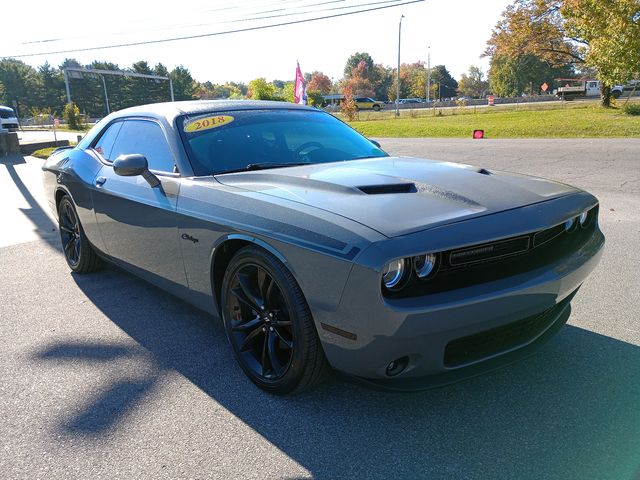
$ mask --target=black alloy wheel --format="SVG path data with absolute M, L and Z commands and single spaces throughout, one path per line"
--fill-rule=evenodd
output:
M 89 273 L 97 270 L 102 266 L 102 262 L 86 238 L 73 203 L 68 196 L 64 196 L 61 200 L 58 207 L 58 223 L 64 255 L 69 266 L 75 273 Z
M 235 272 L 230 284 L 228 306 L 231 311 L 231 321 L 232 341 L 237 345 L 245 363 L 256 374 L 269 381 L 273 381 L 283 377 L 290 365 L 293 355 L 294 335 L 291 318 L 292 314 L 285 301 L 281 291 L 269 273 L 263 268 L 255 264 L 246 264 Z
M 256 247 L 245 247 L 234 256 L 225 274 L 222 291 L 222 305 L 225 328 L 236 358 L 249 378 L 260 387 L 272 393 L 283 394 L 302 391 L 321 381 L 329 371 L 308 307 L 294 278 L 282 263 L 270 253 Z

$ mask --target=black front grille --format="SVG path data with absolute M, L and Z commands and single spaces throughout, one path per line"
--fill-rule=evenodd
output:
M 448 263 L 452 266 L 457 266 L 494 259 L 525 252 L 529 247 L 530 240 L 528 236 L 527 236 L 479 245 L 463 249 L 453 251 L 448 254 Z
M 445 366 L 450 368 L 458 367 L 510 351 L 516 348 L 526 345 L 548 329 L 555 321 L 559 312 L 563 309 L 573 296 L 571 295 L 561 302 L 543 312 L 500 327 L 450 341 L 445 348 L 444 361 Z

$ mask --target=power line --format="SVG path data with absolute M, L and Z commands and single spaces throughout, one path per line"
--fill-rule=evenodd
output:
M 361 4 L 327 8 L 320 10 L 309 10 L 301 12 L 292 12 L 258 17 L 238 19 L 227 22 L 228 23 L 235 23 L 251 21 L 268 19 L 280 17 L 296 16 L 311 13 L 316 13 L 349 9 L 382 4 L 397 4 L 402 0 L 383 0 L 385 1 L 370 2 Z
M 252 7 L 248 5 L 236 5 L 220 8 L 204 10 L 200 13 L 207 14 L 216 13 L 224 11 L 236 11 L 246 9 L 248 10 L 242 15 L 258 15 L 276 11 L 277 10 L 258 11 L 252 11 L 251 9 L 269 8 L 289 4 L 298 4 L 309 0 L 280 0 L 273 2 L 261 3 Z M 162 24 L 155 27 L 142 29 L 136 29 L 136 33 L 141 33 L 159 31 L 164 31 L 170 28 L 177 29 L 199 27 L 232 23 L 239 21 L 237 17 L 230 17 L 230 20 L 226 20 L 204 23 L 191 23 L 176 25 L 175 16 L 170 24 Z M 55 43 L 70 40 L 75 40 L 87 38 L 94 38 L 96 34 L 84 34 L 69 37 L 49 38 L 28 41 L 20 43 L 20 45 L 28 45 L 42 43 Z M 343 3 L 348 0 L 333 0 L 320 3 L 305 4 L 296 6 L 293 5 L 289 8 L 296 9 L 318 6 L 327 3 Z M 126 25 L 134 26 L 143 22 L 148 24 L 149 18 L 134 18 L 120 23 L 119 26 Z M 130 30 L 102 32 L 110 36 L 117 36 L 130 33 Z M 191 19 L 194 17 L 193 11 L 188 18 Z M 254 0 L 253 3 L 260 2 L 260 0 Z M 215 17 L 220 19 L 220 14 Z M 197 17 L 199 12 L 195 11 Z M 353 5 L 354 9 L 358 5 Z M 281 7 L 279 10 L 285 10 Z
M 201 38 L 253 31 L 278 27 L 305 23 L 369 12 L 417 3 L 421 3 L 426 0 L 410 0 L 399 3 L 395 3 L 391 5 L 386 5 L 350 12 L 346 12 L 329 15 L 324 16 L 278 23 L 225 31 L 194 35 L 185 36 L 154 40 L 125 43 L 103 46 L 45 52 L 7 56 L 4 58 L 21 58 L 48 55 L 82 52 L 134 46 L 146 45 Z

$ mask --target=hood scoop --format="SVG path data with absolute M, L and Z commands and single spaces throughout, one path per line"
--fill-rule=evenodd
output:
M 397 184 L 391 184 L 371 185 L 355 187 L 364 193 L 370 195 L 390 194 L 407 193 L 414 193 L 417 191 L 415 183 L 401 183 Z

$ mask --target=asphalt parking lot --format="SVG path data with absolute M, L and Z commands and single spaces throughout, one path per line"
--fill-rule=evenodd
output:
M 601 200 L 601 227 L 608 239 L 602 262 L 575 298 L 569 324 L 532 358 L 481 377 L 435 390 L 411 394 L 397 394 L 368 389 L 336 376 L 315 391 L 292 398 L 271 397 L 255 388 L 236 366 L 222 328 L 201 312 L 114 267 L 88 276 L 71 275 L 61 254 L 53 220 L 48 216 L 39 181 L 40 160 L 31 157 L 0 159 L 0 471 L 0 478 L 98 478 L 121 479 L 138 478 L 505 479 L 640 479 L 640 140 L 506 140 L 378 139 L 389 153 L 421 156 L 553 178 L 589 190 Z

